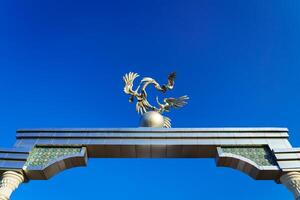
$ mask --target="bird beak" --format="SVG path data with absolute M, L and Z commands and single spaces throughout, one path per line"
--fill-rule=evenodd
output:
M 129 98 L 129 102 L 132 103 L 134 100 L 134 96 L 132 96 Z

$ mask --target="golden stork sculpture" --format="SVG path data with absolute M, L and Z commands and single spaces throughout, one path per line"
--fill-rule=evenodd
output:
M 186 105 L 189 98 L 187 95 L 182 96 L 178 98 L 164 98 L 162 104 L 159 99 L 157 95 L 156 100 L 158 107 L 156 107 L 150 104 L 147 98 L 148 97 L 146 89 L 149 85 L 153 85 L 159 92 L 165 93 L 169 90 L 173 90 L 175 82 L 176 74 L 175 72 L 169 74 L 167 84 L 161 85 L 156 81 L 152 78 L 148 77 L 143 78 L 137 88 L 133 90 L 134 80 L 140 76 L 136 73 L 130 72 L 122 76 L 125 83 L 124 92 L 129 95 L 130 95 L 129 102 L 134 102 L 135 98 L 137 101 L 136 106 L 136 110 L 139 114 L 143 115 L 142 122 L 141 126 L 154 127 L 158 127 L 171 128 L 171 122 L 170 118 L 161 115 L 165 112 L 170 112 L 170 108 L 180 108 Z

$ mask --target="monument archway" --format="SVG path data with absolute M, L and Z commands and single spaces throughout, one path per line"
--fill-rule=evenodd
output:
M 177 98 L 164 98 L 163 103 L 156 98 L 158 106 L 151 105 L 147 99 L 146 87 L 153 85 L 157 91 L 165 93 L 173 89 L 176 73 L 169 73 L 167 84 L 161 85 L 150 77 L 143 78 L 137 88 L 133 89 L 134 80 L 140 76 L 136 73 L 131 72 L 124 75 L 124 92 L 130 96 L 129 101 L 133 102 L 136 98 L 136 111 L 142 115 L 140 128 L 85 129 L 25 129 L 17 131 L 16 142 L 12 149 L 0 149 L 0 171 L 1 175 L 0 200 L 8 200 L 13 191 L 23 182 L 28 182 L 32 180 L 47 180 L 62 171 L 76 166 L 85 166 L 89 158 L 214 158 L 218 166 L 228 167 L 239 170 L 256 180 L 272 180 L 285 185 L 294 195 L 296 200 L 300 200 L 300 148 L 293 148 L 288 140 L 288 130 L 284 128 L 171 128 L 171 119 L 162 114 L 173 108 L 180 108 L 186 105 L 189 97 L 185 95 Z
M 13 191 L 23 182 L 28 182 L 36 180 L 47 180 L 62 171 L 76 166 L 85 166 L 90 158 L 214 158 L 218 166 L 234 168 L 246 174 L 256 180 L 272 180 L 283 184 L 294 193 L 295 199 L 299 200 L 300 166 L 300 148 L 293 148 L 288 140 L 288 130 L 284 128 L 172 128 L 168 129 L 162 128 L 119 128 L 117 129 L 29 129 L 17 130 L 15 147 L 8 149 L 0 149 L 0 170 L 2 177 L 0 191 L 0 199 L 8 199 Z

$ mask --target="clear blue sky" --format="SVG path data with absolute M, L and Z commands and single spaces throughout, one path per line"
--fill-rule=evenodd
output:
M 22 128 L 68 127 L 137 127 L 138 117 L 134 110 L 134 105 L 128 103 L 128 97 L 122 93 L 123 84 L 122 75 L 131 70 L 146 76 L 152 76 L 163 82 L 170 71 L 177 71 L 178 75 L 175 89 L 171 94 L 176 96 L 188 94 L 191 98 L 188 106 L 171 114 L 175 127 L 271 126 L 288 127 L 290 131 L 290 140 L 293 146 L 300 146 L 300 36 L 300 0 L 294 0 L 251 0 L 247 1 L 235 0 L 178 0 L 120 1 L 114 0 L 106 1 L 42 0 L 29 1 L 1 0 L 0 5 L 0 108 L 1 112 L 0 147 L 11 147 L 15 140 L 15 129 Z M 117 200 L 121 199 L 140 200 L 166 199 L 183 200 L 216 199 L 240 200 L 293 199 L 290 193 L 282 186 L 270 181 L 255 181 L 240 172 L 227 168 L 217 168 L 212 159 L 155 159 L 151 160 L 135 159 L 99 159 L 89 161 L 89 168 L 78 168 L 65 171 L 49 181 L 33 181 L 24 185 L 14 194 L 12 199 L 102 199 Z

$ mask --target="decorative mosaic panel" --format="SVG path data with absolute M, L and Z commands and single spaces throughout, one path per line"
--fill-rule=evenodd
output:
M 79 147 L 35 147 L 31 152 L 25 164 L 26 167 L 31 166 L 45 166 L 50 162 L 62 157 L 79 153 L 81 152 L 81 148 Z
M 262 166 L 273 166 L 277 165 L 274 157 L 272 153 L 269 148 L 261 146 L 257 146 L 255 147 L 222 147 L 223 152 L 225 153 L 229 153 L 244 157 L 256 163 L 257 165 Z

